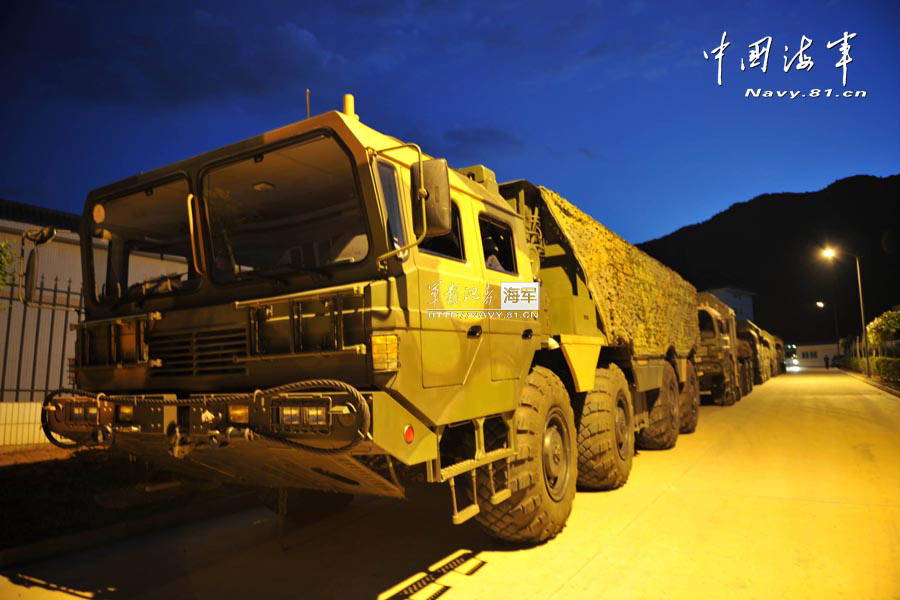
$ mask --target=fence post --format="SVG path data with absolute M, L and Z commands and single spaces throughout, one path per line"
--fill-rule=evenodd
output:
M 45 397 L 49 390 L 49 383 L 53 352 L 52 351 L 52 342 L 55 331 L 55 320 L 57 303 L 58 285 L 58 275 L 54 279 L 54 285 L 51 303 L 54 308 L 51 312 L 50 331 L 50 335 L 47 354 L 47 363 L 45 371 L 44 393 Z

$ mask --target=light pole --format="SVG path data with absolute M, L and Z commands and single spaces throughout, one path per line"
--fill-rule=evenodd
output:
M 846 252 L 855 258 L 860 305 L 861 317 L 862 335 L 864 346 L 866 369 L 866 375 L 870 377 L 869 352 L 866 330 L 864 311 L 863 297 L 859 259 L 858 255 Z M 833 248 L 827 247 L 822 250 L 822 256 L 827 260 L 831 261 L 837 257 L 837 251 Z
M 838 323 L 836 305 L 833 311 L 834 317 L 834 321 L 836 341 L 836 346 L 837 352 L 835 356 L 841 355 L 840 343 L 840 339 L 838 327 Z M 825 301 L 816 301 L 816 306 L 820 309 L 825 309 L 826 305 Z

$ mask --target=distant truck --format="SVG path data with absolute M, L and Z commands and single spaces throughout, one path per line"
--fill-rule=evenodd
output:
M 737 325 L 738 337 L 746 342 L 750 348 L 754 384 L 758 385 L 764 383 L 770 378 L 776 376 L 781 372 L 777 365 L 778 356 L 776 346 L 776 337 L 761 328 L 751 321 L 747 320 L 738 320 Z
M 740 399 L 746 388 L 744 378 L 750 379 L 747 357 L 740 354 L 734 310 L 710 292 L 699 292 L 698 297 L 698 317 L 700 340 L 696 361 L 701 393 L 701 397 L 706 396 L 716 404 L 731 405 Z
M 491 170 L 481 166 L 458 169 L 362 124 L 346 96 L 344 111 L 326 113 L 90 192 L 81 228 L 86 317 L 77 327 L 76 389 L 49 393 L 43 411 L 44 432 L 56 445 L 109 444 L 176 470 L 259 486 L 402 497 L 408 481 L 448 483 L 454 524 L 474 518 L 493 535 L 506 540 L 532 542 L 552 538 L 565 526 L 577 486 L 608 490 L 626 483 L 636 447 L 666 449 L 698 425 L 699 390 L 694 361 L 699 343 L 696 290 L 674 272 L 632 246 L 550 190 L 520 180 L 498 186 Z

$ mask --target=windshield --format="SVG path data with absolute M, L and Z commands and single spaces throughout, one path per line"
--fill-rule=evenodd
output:
M 200 279 L 190 264 L 191 249 L 187 208 L 187 200 L 190 189 L 186 180 L 180 179 L 151 187 L 129 195 L 100 201 L 92 209 L 92 249 L 94 276 L 98 300 L 134 300 L 196 287 Z
M 337 265 L 359 262 L 369 254 L 369 242 L 352 163 L 348 155 L 332 137 L 323 136 L 211 170 L 202 179 L 202 189 L 209 218 L 212 249 L 211 273 L 214 280 L 222 282 L 233 281 L 271 274 L 289 274 L 293 272 L 317 272 Z

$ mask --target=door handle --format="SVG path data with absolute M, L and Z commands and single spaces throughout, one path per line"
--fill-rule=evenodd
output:
M 482 327 L 479 325 L 474 325 L 469 328 L 467 335 L 468 338 L 479 338 L 482 334 Z

